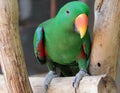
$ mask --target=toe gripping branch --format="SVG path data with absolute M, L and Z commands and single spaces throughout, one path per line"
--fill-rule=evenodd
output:
M 58 76 L 56 74 L 54 71 L 49 71 L 49 72 L 46 76 L 45 78 L 44 85 L 43 93 L 47 93 L 47 90 L 52 79 Z
M 77 89 L 79 85 L 80 79 L 81 81 L 84 76 L 88 76 L 88 74 L 86 70 L 81 69 L 76 75 L 74 80 L 73 81 L 73 86 L 75 89 L 75 93 L 77 93 Z

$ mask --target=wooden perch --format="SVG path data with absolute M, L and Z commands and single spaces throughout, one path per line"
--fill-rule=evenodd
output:
M 77 91 L 79 93 L 116 93 L 116 88 L 113 80 L 109 77 L 105 75 L 102 75 L 98 76 L 88 76 L 83 78 L 80 83 L 79 87 Z M 62 77 L 58 78 L 54 78 L 51 83 L 50 85 L 47 93 L 75 93 L 75 91 L 73 87 L 72 86 L 72 82 L 74 78 L 74 77 Z M 31 77 L 29 78 L 33 91 L 33 93 L 42 93 L 43 88 L 44 78 L 36 77 Z M 3 76 L 0 76 L 0 82 L 1 80 L 0 87 L 0 93 L 7 93 L 4 82 L 4 80 Z

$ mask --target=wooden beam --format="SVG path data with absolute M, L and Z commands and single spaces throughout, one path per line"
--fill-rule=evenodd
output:
M 87 76 L 82 79 L 80 83 L 79 87 L 77 91 L 79 93 L 116 93 L 116 87 L 113 80 L 109 77 L 105 75 L 102 75 L 98 76 Z M 72 82 L 74 78 L 75 77 L 61 77 L 57 78 L 54 78 L 51 83 L 47 92 L 48 93 L 75 93 L 75 91 L 73 87 L 72 86 Z M 29 78 L 33 91 L 33 93 L 42 93 L 43 88 L 44 78 L 42 77 L 31 77 Z M 0 93 L 7 93 L 4 82 L 4 80 L 3 76 L 0 76 L 0 82 L 1 80 L 0 87 Z
M 119 51 L 120 35 L 120 0 L 95 0 L 95 5 L 94 9 L 95 15 L 94 26 L 93 35 L 92 48 L 91 53 L 90 64 L 89 69 L 91 74 L 94 75 L 106 74 L 107 72 L 115 81 L 116 77 L 117 70 L 118 58 Z
M 26 69 L 24 57 L 21 43 L 18 28 L 19 30 L 18 23 L 18 0 L 0 0 L 0 63 L 4 77 L 6 82 L 6 86 L 8 91 L 8 93 L 32 93 L 32 90 L 30 86 L 29 80 L 27 75 L 27 71 Z M 4 93 L 3 91 L 2 93 Z

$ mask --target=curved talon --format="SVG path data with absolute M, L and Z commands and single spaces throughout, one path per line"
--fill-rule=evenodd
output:
M 88 76 L 88 75 L 87 71 L 81 69 L 76 75 L 74 80 L 73 81 L 73 87 L 76 88 L 79 86 L 79 82 L 84 76 Z
M 43 92 L 43 93 L 47 93 L 47 90 L 52 79 L 56 77 L 57 77 L 57 76 L 54 71 L 48 71 L 50 72 L 46 75 L 44 83 Z

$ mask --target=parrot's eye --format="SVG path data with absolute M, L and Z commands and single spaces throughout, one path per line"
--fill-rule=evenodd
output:
M 69 14 L 71 12 L 68 10 L 66 10 L 66 13 Z

